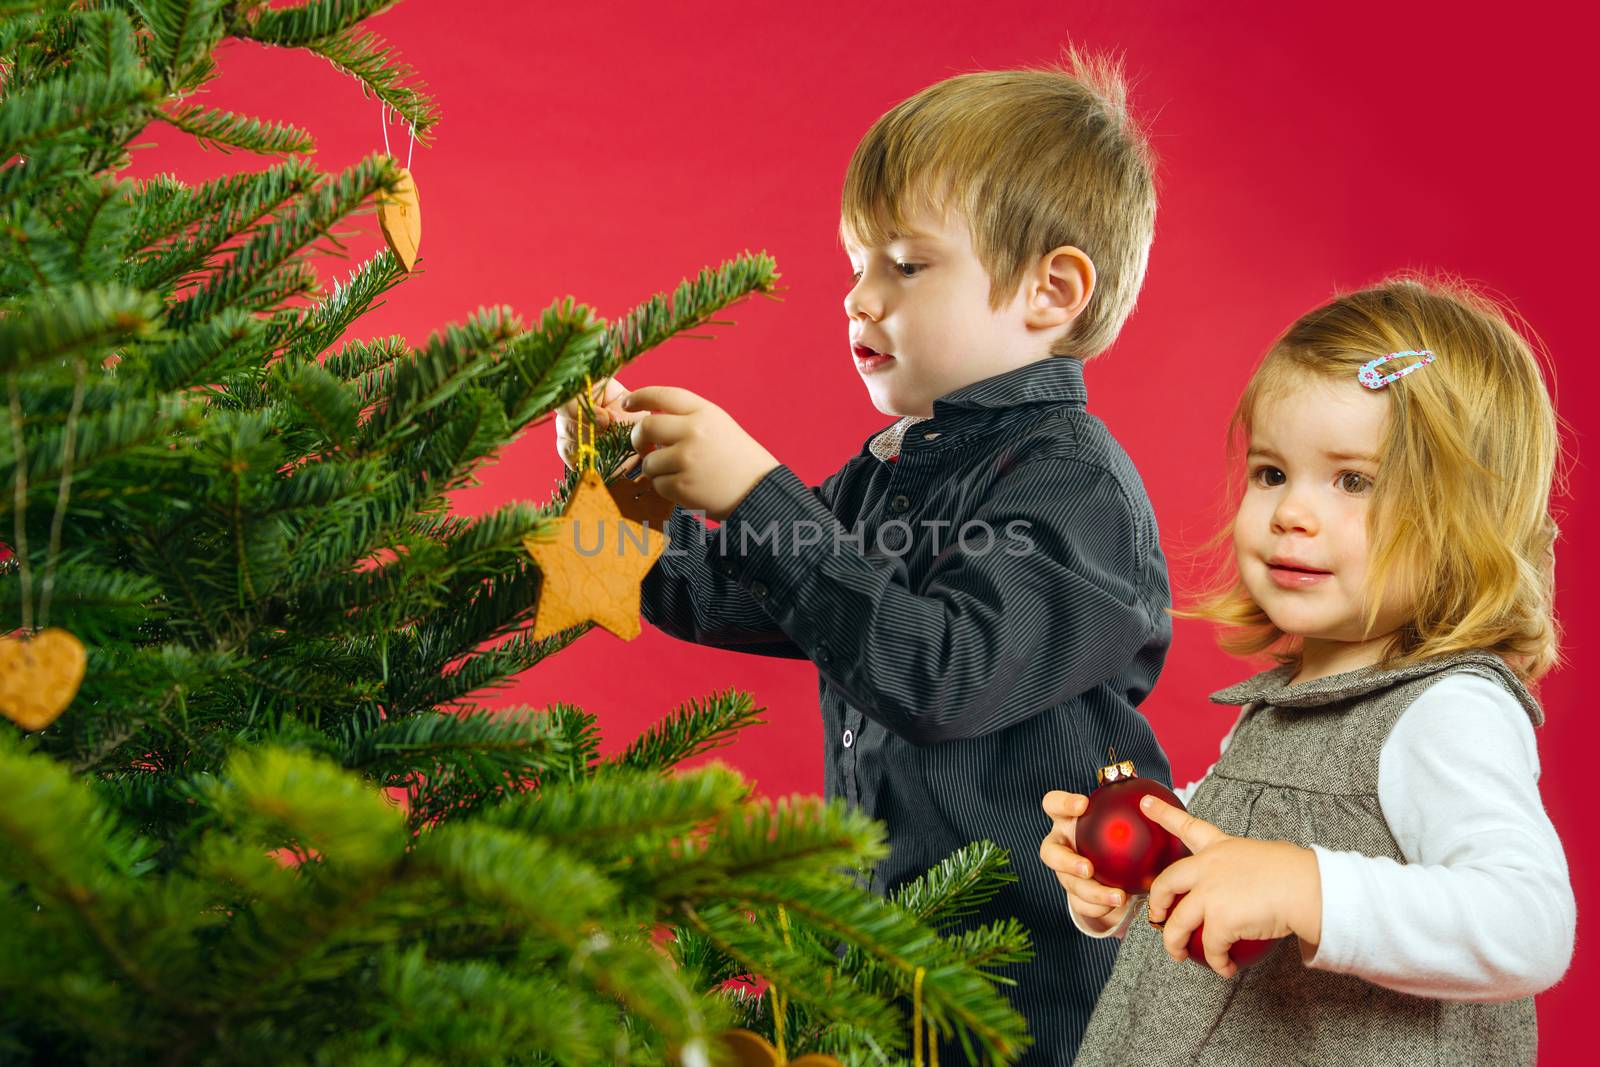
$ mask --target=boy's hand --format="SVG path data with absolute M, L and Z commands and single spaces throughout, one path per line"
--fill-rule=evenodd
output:
M 640 471 L 650 479 L 655 492 L 682 508 L 700 511 L 721 522 L 763 477 L 780 463 L 719 407 L 692 392 L 677 387 L 659 386 L 633 390 L 619 404 L 630 416 L 649 411 L 633 425 L 632 443 L 644 458 Z
M 1069 906 L 1085 925 L 1100 931 L 1113 929 L 1120 924 L 1129 903 L 1128 894 L 1093 880 L 1091 862 L 1076 852 L 1076 823 L 1087 807 L 1088 798 L 1081 794 L 1052 790 L 1043 797 L 1042 807 L 1053 822 L 1052 829 L 1041 844 L 1040 858 L 1056 875 L 1059 882 L 1068 895 Z
M 1149 902 L 1150 922 L 1161 925 L 1164 947 L 1175 960 L 1186 959 L 1189 935 L 1202 921 L 1206 964 L 1223 977 L 1231 977 L 1238 969 L 1228 955 L 1229 946 L 1241 939 L 1271 940 L 1294 934 L 1301 940 L 1302 956 L 1309 959 L 1320 939 L 1321 898 L 1320 879 L 1315 853 L 1292 843 L 1234 837 L 1176 807 L 1147 796 L 1140 803 L 1144 814 L 1180 838 L 1193 854 L 1168 866 L 1152 884 Z M 1173 909 L 1173 900 L 1181 894 L 1185 898 Z
M 625 412 L 619 404 L 628 391 L 616 378 L 608 378 L 597 384 L 591 398 L 594 405 L 594 429 L 597 434 L 609 429 L 613 424 L 637 422 L 643 415 Z M 574 467 L 578 442 L 577 423 L 580 413 L 579 399 L 575 397 L 556 409 L 556 445 L 563 462 L 569 468 Z

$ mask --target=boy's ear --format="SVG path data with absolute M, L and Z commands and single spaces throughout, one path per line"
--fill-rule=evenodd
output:
M 1026 294 L 1025 322 L 1034 328 L 1047 329 L 1069 324 L 1079 316 L 1087 305 L 1095 287 L 1096 273 L 1093 262 L 1087 254 L 1075 246 L 1063 245 L 1052 250 L 1040 258 L 1024 279 Z

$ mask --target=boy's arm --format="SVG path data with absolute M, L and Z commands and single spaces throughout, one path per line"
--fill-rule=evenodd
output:
M 767 656 L 806 659 L 808 651 L 795 644 L 748 592 L 715 565 L 719 557 L 719 531 L 711 531 L 689 511 L 674 507 L 665 530 L 671 543 L 641 585 L 641 610 L 645 619 L 663 632 L 693 643 Z M 839 474 L 833 475 L 818 489 L 806 489 L 826 509 Z
M 830 512 L 787 467 L 779 466 L 759 481 L 722 524 L 730 553 L 716 562 L 859 709 L 912 743 L 927 744 L 999 731 L 1107 680 L 1125 667 L 1166 621 L 1141 604 L 1137 584 L 1154 543 L 1144 544 L 1131 504 L 1108 471 L 1075 460 L 1051 457 L 1024 460 L 1002 475 L 972 520 L 985 522 L 994 536 L 989 552 L 949 545 L 933 568 L 925 592 L 912 592 L 903 562 L 892 556 L 866 556 Z M 800 547 L 789 531 L 814 523 L 822 527 L 819 542 Z M 1011 541 L 1012 524 L 1022 524 L 1031 548 Z M 945 528 L 945 541 L 956 542 L 958 531 Z

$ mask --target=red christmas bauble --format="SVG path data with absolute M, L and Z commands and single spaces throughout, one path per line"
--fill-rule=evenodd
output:
M 1241 939 L 1231 944 L 1228 954 L 1235 965 L 1242 969 L 1248 967 L 1264 958 L 1278 942 L 1278 939 Z M 1192 931 L 1187 944 L 1189 959 L 1209 969 L 1203 945 L 1203 922 Z M 1186 894 L 1180 894 L 1173 900 L 1168 916 L 1175 910 Z
M 1093 864 L 1093 878 L 1101 884 L 1131 893 L 1146 893 L 1164 867 L 1189 854 L 1187 849 L 1178 838 L 1145 816 L 1139 809 L 1140 799 L 1149 794 L 1180 808 L 1184 807 L 1172 791 L 1155 780 L 1136 776 L 1132 761 L 1124 761 L 1099 769 L 1099 786 L 1089 797 L 1087 808 L 1076 824 L 1076 850 Z

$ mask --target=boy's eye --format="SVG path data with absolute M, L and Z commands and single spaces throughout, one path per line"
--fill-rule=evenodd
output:
M 1373 486 L 1374 482 L 1373 478 L 1363 473 L 1352 471 L 1345 471 L 1340 474 L 1339 479 L 1340 488 L 1344 491 L 1353 495 L 1361 495 L 1369 491 Z
M 1286 479 L 1282 471 L 1276 467 L 1268 466 L 1260 466 L 1251 471 L 1250 477 L 1252 482 L 1263 487 L 1273 487 L 1283 484 Z
M 903 262 L 896 262 L 894 267 L 901 272 L 903 276 L 909 277 L 914 276 L 922 270 L 925 265 L 917 263 Z

